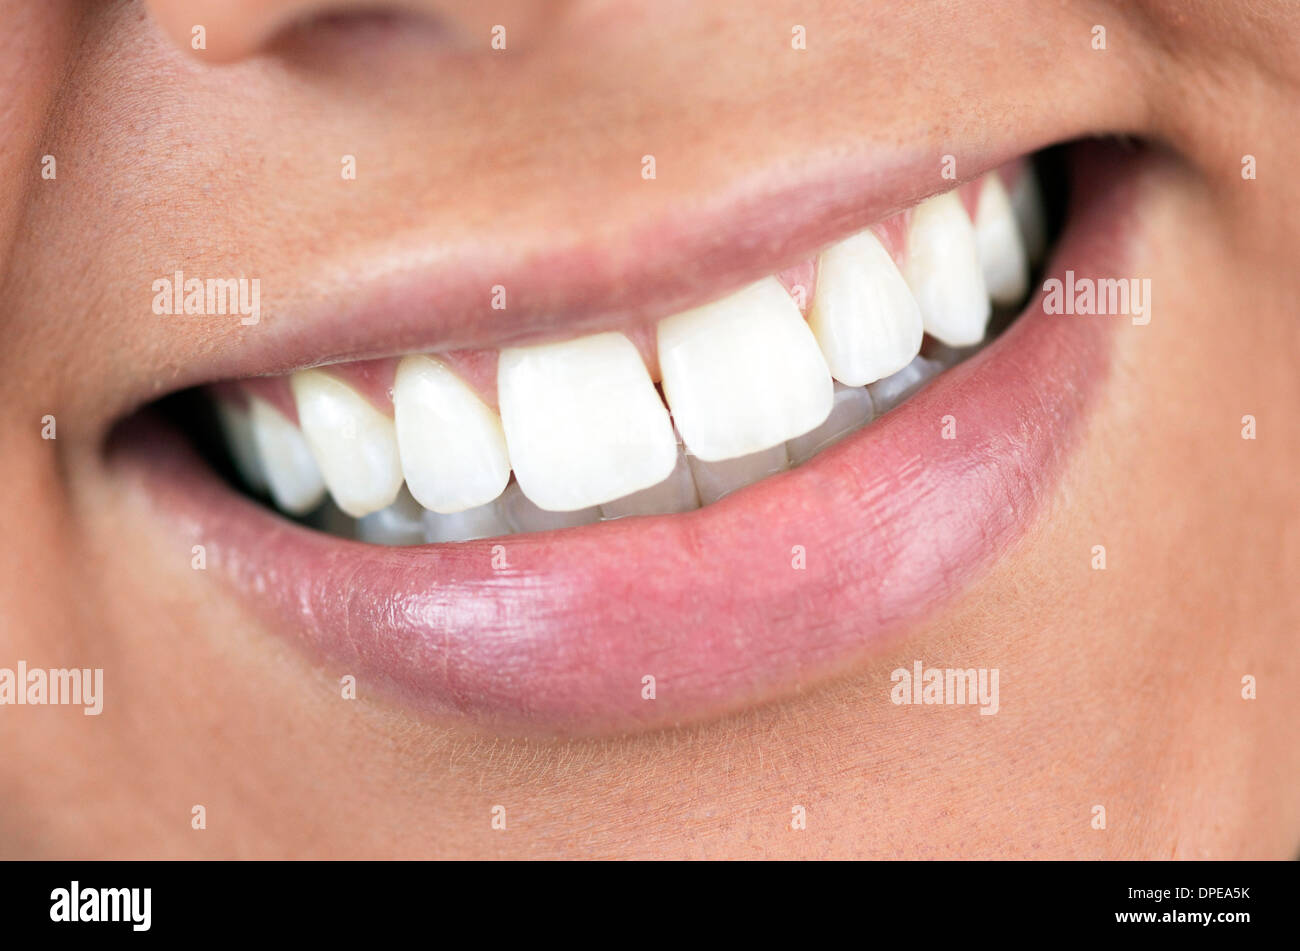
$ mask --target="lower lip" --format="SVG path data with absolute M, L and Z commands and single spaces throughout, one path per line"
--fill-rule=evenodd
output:
M 693 513 L 607 522 L 570 530 L 441 546 L 389 548 L 340 540 L 293 524 L 230 490 L 176 437 L 145 418 L 124 429 L 113 457 L 162 515 L 165 531 L 206 545 L 209 569 L 222 573 L 250 612 L 307 647 L 320 661 L 426 715 L 463 717 L 509 732 L 598 734 L 699 719 L 790 692 L 861 663 L 969 588 L 1027 529 L 1070 455 L 1088 410 L 1108 375 L 1114 319 L 1045 316 L 1037 299 L 1000 338 L 889 414 L 806 464 Z M 1144 158 L 1097 151 L 1077 165 L 1075 207 L 1051 271 L 1116 276 Z M 942 439 L 943 419 L 955 420 L 956 439 Z

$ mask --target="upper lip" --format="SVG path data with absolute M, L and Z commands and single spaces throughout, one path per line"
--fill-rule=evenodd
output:
M 962 154 L 962 175 L 954 181 L 941 178 L 934 155 L 875 149 L 861 156 L 840 155 L 820 163 L 812 159 L 796 172 L 750 178 L 697 203 L 672 202 L 616 234 L 583 236 L 557 242 L 512 244 L 509 234 L 492 243 L 403 232 L 388 246 L 321 260 L 293 289 L 262 285 L 261 321 L 248 327 L 231 318 L 219 330 L 229 342 L 177 367 L 166 383 L 169 391 L 230 379 L 283 374 L 302 368 L 418 352 L 442 352 L 557 339 L 645 324 L 720 296 L 750 281 L 805 260 L 821 248 L 928 197 L 967 182 L 1044 144 L 1036 142 Z M 140 381 L 120 417 L 163 395 L 148 379 Z M 506 309 L 491 308 L 495 287 L 505 288 Z

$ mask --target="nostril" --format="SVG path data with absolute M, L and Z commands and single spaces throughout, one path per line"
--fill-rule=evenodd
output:
M 145 0 L 153 17 L 173 44 L 200 60 L 212 64 L 232 63 L 255 55 L 280 42 L 284 35 L 314 29 L 319 25 L 330 31 L 367 32 L 408 28 L 421 18 L 438 19 L 431 3 L 420 0 Z
M 172 43 L 202 61 L 213 64 L 231 63 L 268 51 L 301 53 L 319 47 L 321 53 L 334 56 L 351 48 L 372 48 L 377 42 L 413 39 L 462 50 L 500 51 L 526 45 L 529 37 L 538 37 L 559 6 L 550 0 L 509 0 L 482 11 L 479 4 L 465 0 L 145 0 L 155 19 Z
M 368 51 L 398 42 L 418 41 L 427 47 L 466 48 L 472 45 L 471 39 L 450 22 L 440 17 L 394 6 L 369 9 L 340 9 L 303 17 L 287 24 L 264 45 L 268 50 L 297 57 L 313 54 L 324 60 L 334 62 L 355 52 Z

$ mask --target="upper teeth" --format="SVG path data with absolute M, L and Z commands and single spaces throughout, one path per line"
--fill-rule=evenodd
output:
M 718 301 L 663 320 L 658 326 L 658 345 L 664 392 L 687 448 L 700 459 L 711 462 L 741 457 L 776 446 L 817 426 L 828 416 L 832 403 L 832 384 L 829 370 L 814 337 L 793 300 L 775 278 L 769 277 Z
M 807 321 L 780 282 L 770 276 L 712 303 L 663 319 L 656 330 L 665 407 L 637 347 L 622 333 L 603 333 L 559 343 L 503 349 L 496 368 L 499 414 L 449 366 L 435 357 L 412 354 L 396 365 L 390 416 L 342 379 L 320 369 L 295 372 L 290 381 L 301 429 L 263 399 L 251 398 L 247 412 L 225 403 L 219 412 L 241 472 L 253 488 L 263 476 L 278 506 L 299 514 L 317 505 L 326 486 L 340 509 L 357 518 L 384 511 L 360 526 L 361 537 L 406 543 L 418 535 L 437 541 L 580 524 L 603 517 L 686 511 L 806 458 L 894 405 L 944 365 L 918 356 L 924 331 L 952 349 L 980 343 L 994 302 L 1011 303 L 1027 291 L 1027 254 L 1011 199 L 993 172 L 982 187 L 974 224 L 955 191 L 929 199 L 911 210 L 902 270 L 874 232 L 864 230 L 822 252 Z M 1015 189 L 1020 205 L 1031 183 Z
M 920 309 L 925 332 L 950 346 L 969 346 L 982 340 L 991 309 L 983 277 L 973 225 L 956 192 L 950 192 L 924 201 L 913 209 L 907 244 L 906 277 Z
M 1026 251 L 1009 197 L 997 175 L 990 175 L 980 192 L 974 225 L 978 250 L 984 278 L 991 301 L 998 306 L 1013 305 L 1023 299 L 1028 289 L 1029 271 Z
M 429 356 L 414 355 L 404 358 L 397 367 L 393 395 L 396 431 L 402 466 L 410 492 L 424 508 L 440 513 L 456 513 L 493 501 L 503 491 L 509 479 L 511 464 L 500 418 L 477 394 L 443 363 Z
M 890 255 L 875 236 L 867 230 L 827 249 L 820 257 L 816 287 L 808 322 L 826 358 L 832 377 L 851 387 L 860 387 L 903 369 L 920 350 L 923 335 L 922 316 L 916 301 Z
M 609 502 L 664 481 L 675 465 L 677 450 L 671 422 L 638 351 L 628 338 L 618 333 L 603 333 L 560 343 L 502 350 L 499 358 L 498 397 L 516 479 L 526 495 L 540 507 L 553 511 L 573 511 Z
M 303 433 L 321 470 L 326 485 L 340 508 L 349 515 L 360 517 L 389 505 L 396 497 L 404 479 L 393 420 L 377 410 L 367 399 L 351 387 L 319 369 L 294 373 L 290 380 Z
M 258 456 L 263 467 L 272 497 L 280 508 L 292 514 L 302 514 L 316 507 L 325 494 L 325 485 L 311 451 L 301 431 L 265 400 L 255 396 L 249 400 L 249 418 Z
M 263 470 L 249 411 L 227 399 L 218 399 L 216 403 L 217 415 L 236 467 L 246 484 L 255 491 L 260 492 L 267 488 L 266 476 Z

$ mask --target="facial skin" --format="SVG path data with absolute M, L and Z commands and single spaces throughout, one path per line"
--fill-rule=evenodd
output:
M 1300 845 L 1297 661 L 1296 374 L 1300 187 L 1291 171 L 1300 83 L 1300 12 L 1289 3 L 971 3 L 909 7 L 883 2 L 776 4 L 511 3 L 487 16 L 456 0 L 408 4 L 403 20 L 285 27 L 325 3 L 0 1 L 0 238 L 0 470 L 7 495 L 0 555 L 0 663 L 105 668 L 104 714 L 54 707 L 0 707 L 0 853 L 7 857 L 380 856 L 533 857 L 1294 857 Z M 131 411 L 296 328 L 160 318 L 149 312 L 150 282 L 180 265 L 193 274 L 260 274 L 267 312 L 308 313 L 380 260 L 411 255 L 454 260 L 479 246 L 513 257 L 686 221 L 736 182 L 782 179 L 845 149 L 868 165 L 919 152 L 940 159 L 957 140 L 996 154 L 1012 131 L 1034 148 L 1095 133 L 1130 133 L 1170 153 L 1143 191 L 1133 224 L 1134 272 L 1154 287 L 1151 324 L 1113 329 L 1114 365 L 1062 477 L 1025 536 L 960 598 L 866 664 L 784 700 L 679 729 L 592 740 L 507 739 L 454 720 L 421 718 L 380 696 L 340 701 L 337 678 L 243 610 L 105 461 L 108 430 Z M 1000 713 L 892 705 L 890 670 L 925 663 L 1000 669 Z M 657 246 L 653 281 L 687 265 L 688 251 Z M 457 344 L 493 345 L 503 330 L 464 323 Z M 760 246 L 735 282 L 773 269 Z M 508 24 L 508 51 L 488 49 L 492 24 Z M 808 50 L 789 49 L 793 23 L 807 26 Z M 207 51 L 189 48 L 194 23 L 207 25 Z M 340 178 L 341 156 L 356 155 L 357 179 Z M 41 179 L 41 156 L 56 156 L 57 179 Z M 640 178 L 645 153 L 657 156 L 657 179 Z M 807 808 L 807 829 L 791 830 L 792 806 Z M 57 440 L 40 438 L 44 415 L 57 418 Z M 1258 439 L 1240 438 L 1245 414 L 1257 419 Z M 1258 680 L 1258 700 L 1241 699 L 1245 675 Z M 207 829 L 190 827 L 195 804 L 206 807 Z M 1107 28 L 1107 50 L 1091 48 L 1096 24 Z M 1258 179 L 1242 178 L 1245 154 L 1256 156 Z M 491 828 L 495 805 L 506 807 L 507 830 Z M 1106 571 L 1090 565 L 1097 544 L 1107 547 Z M 323 345 L 306 360 L 341 357 Z

